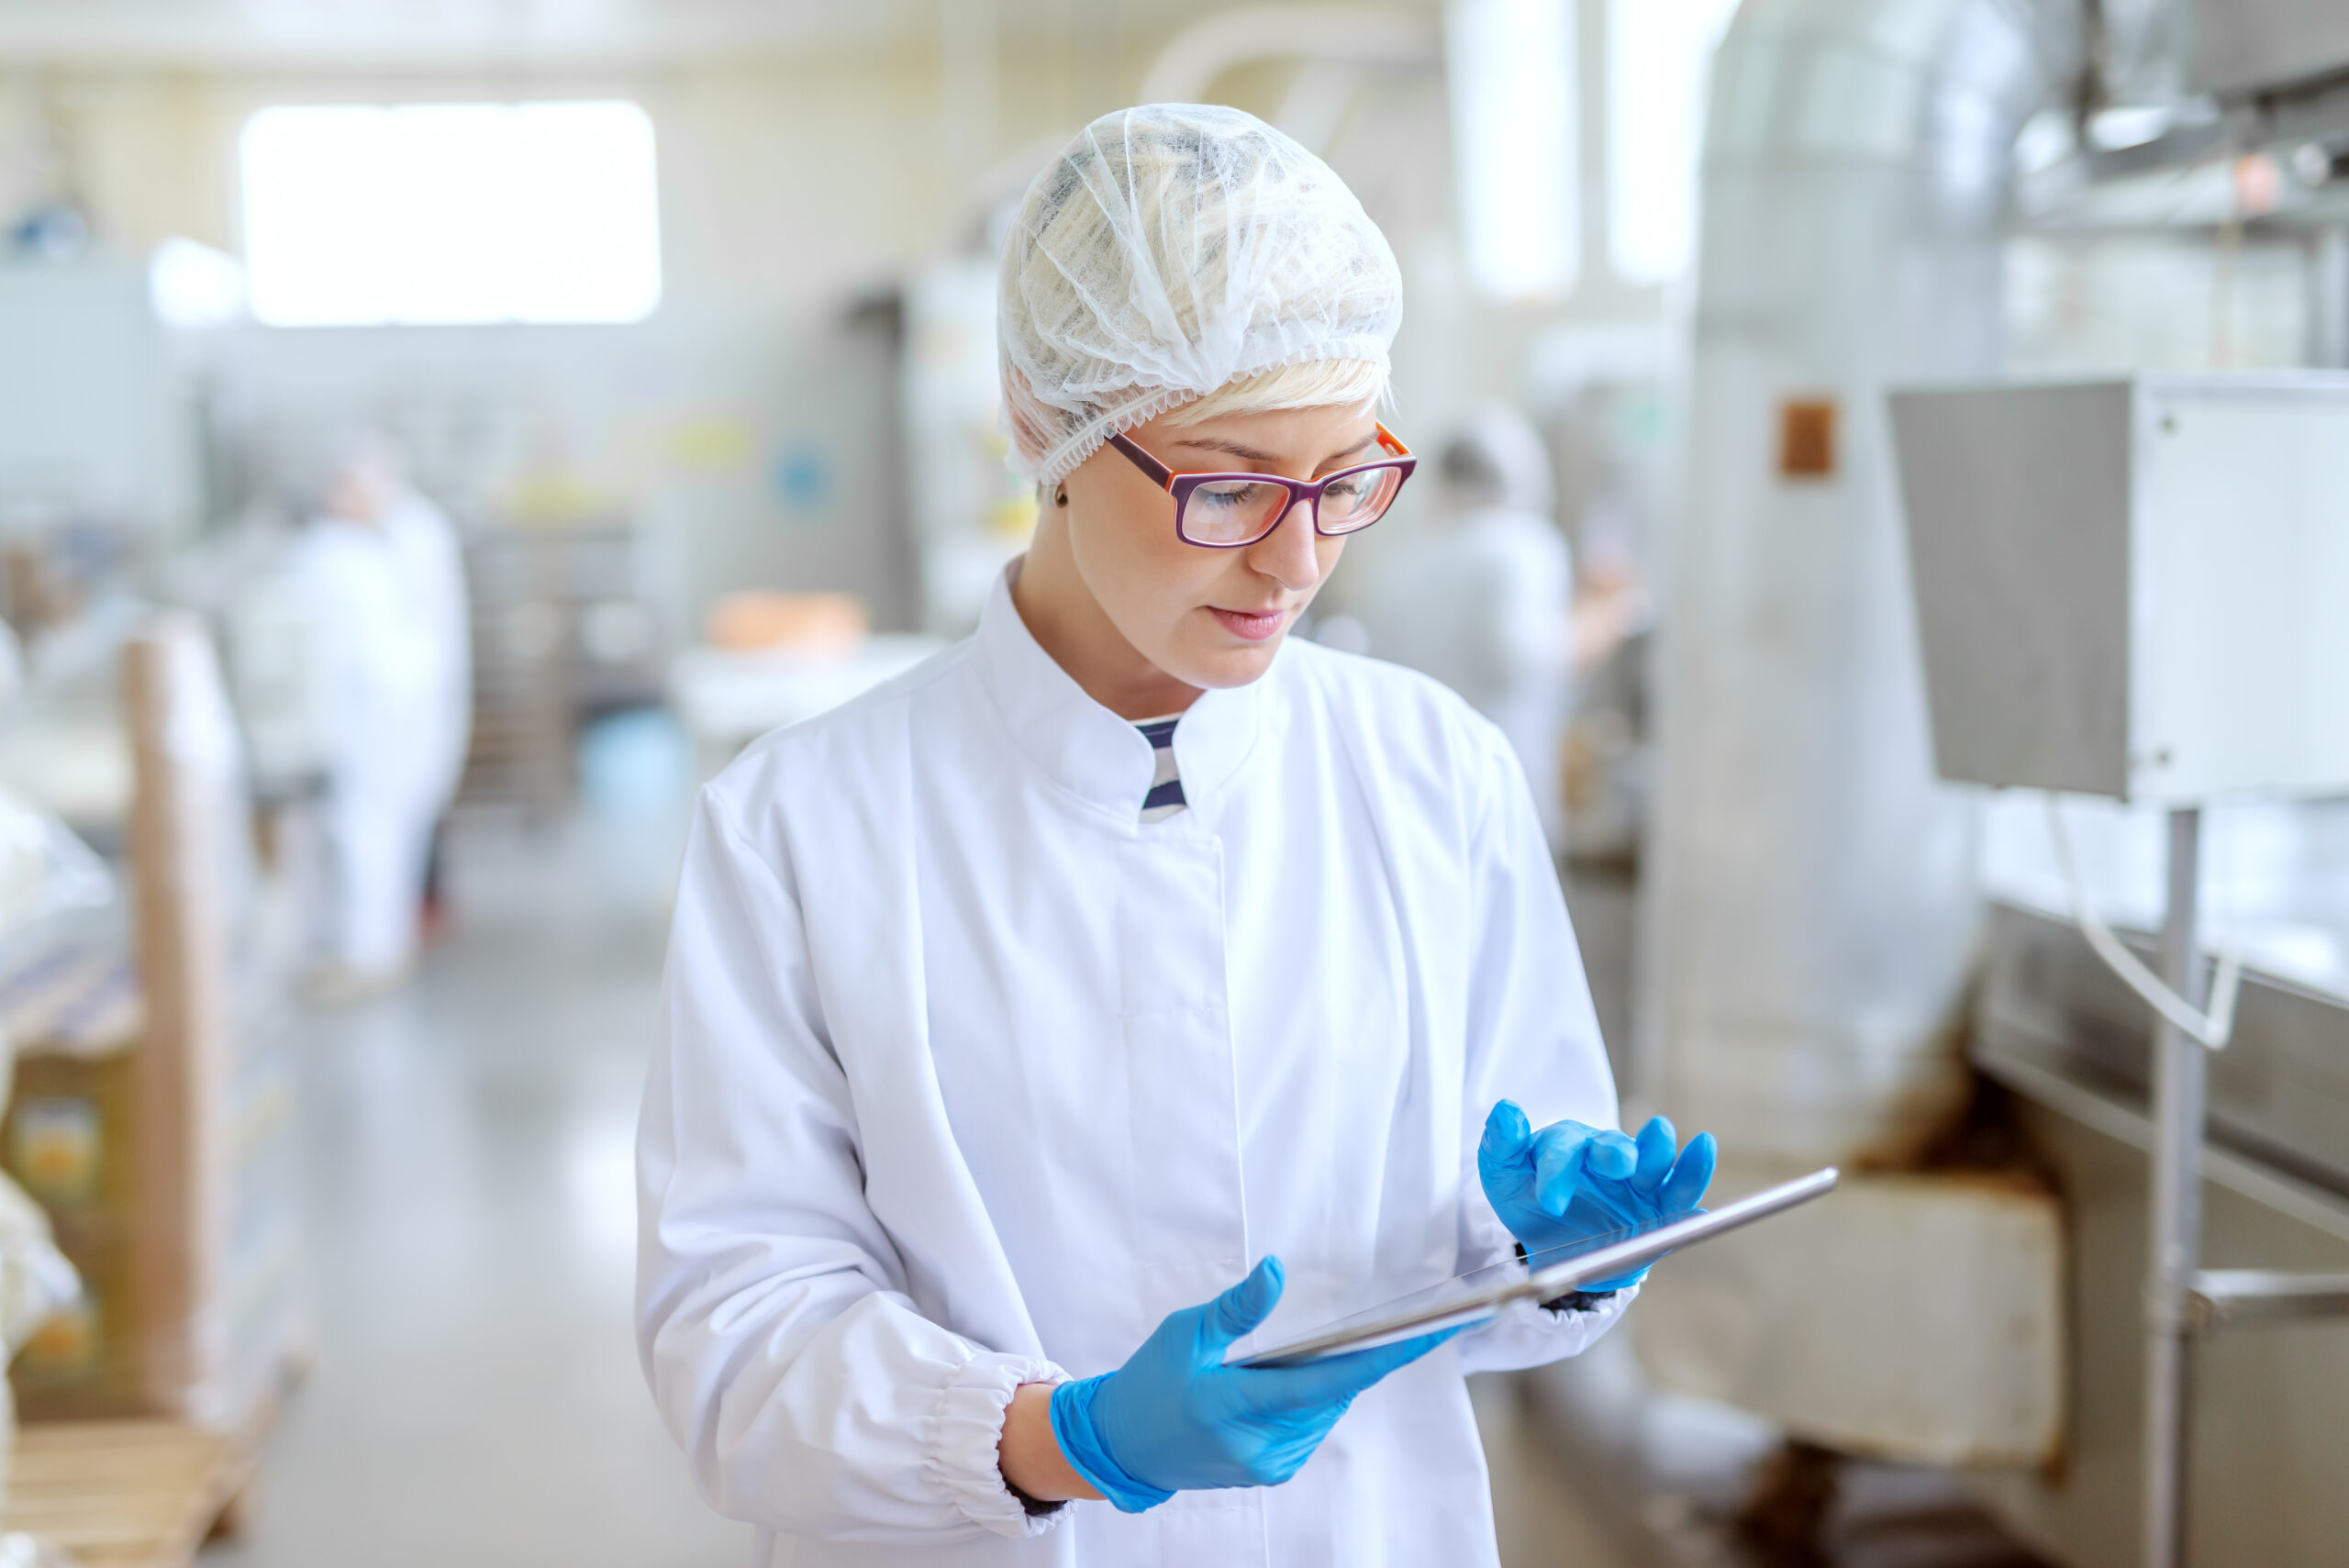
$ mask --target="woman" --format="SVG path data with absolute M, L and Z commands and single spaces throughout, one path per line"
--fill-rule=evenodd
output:
M 1521 773 L 1494 728 L 1424 678 L 1284 639 L 1355 529 L 1377 519 L 1412 464 L 1376 422 L 1400 289 L 1386 242 L 1327 167 L 1262 123 L 1230 110 L 1165 105 L 1108 116 L 1085 131 L 1030 189 L 1003 255 L 1000 332 L 1008 435 L 1045 502 L 1032 549 L 996 588 L 975 637 L 853 705 L 762 740 L 705 792 L 684 873 L 640 1145 L 641 1351 L 659 1404 L 715 1507 L 760 1526 L 760 1562 L 784 1564 L 1493 1562 L 1486 1474 L 1461 1373 L 1573 1354 L 1620 1315 L 1631 1290 L 1521 1307 L 1489 1326 L 1286 1372 L 1224 1369 L 1223 1354 L 1542 1246 L 1696 1202 L 1712 1168 L 1709 1138 L 1678 1157 L 1665 1123 L 1624 1139 L 1573 939 Z

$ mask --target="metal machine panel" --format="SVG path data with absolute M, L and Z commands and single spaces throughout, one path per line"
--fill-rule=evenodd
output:
M 2232 95 L 2257 87 L 2296 82 L 2349 67 L 2349 9 L 2335 0 L 2189 0 L 2188 87 Z
M 2091 384 L 1943 389 L 1894 393 L 1891 402 L 1939 772 L 1952 780 L 2097 794 L 2177 806 L 2247 790 L 2330 794 L 2349 782 L 2349 375 L 2298 373 L 2155 375 Z
M 2349 1200 L 2349 1003 L 2270 976 L 2251 973 L 2244 977 L 2232 1041 L 2210 1059 L 2210 1126 L 2212 1143 Z M 1993 905 L 1986 933 L 1985 972 L 1975 1019 L 1976 1058 L 1996 1073 L 2003 1062 L 2019 1062 L 2083 1087 L 2142 1106 L 2151 1092 L 2146 1007 L 2095 955 L 2069 920 L 2002 902 Z M 2132 935 L 2123 938 L 2148 962 L 2154 957 L 2152 939 Z
M 2245 788 L 2321 792 L 2349 781 L 2349 377 L 2318 383 L 2141 382 L 2142 419 L 2133 599 L 2138 795 L 2183 803 Z
M 1907 517 L 1937 764 L 1943 778 L 2116 795 L 2127 792 L 2127 751 L 2130 387 L 2118 384 L 1898 393 L 1889 399 Z

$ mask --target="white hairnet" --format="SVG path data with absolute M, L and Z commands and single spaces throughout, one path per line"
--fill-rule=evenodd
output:
M 1108 114 L 1083 130 L 1030 186 L 1007 238 L 1000 266 L 998 338 L 1004 392 L 1002 424 L 1017 471 L 1052 484 L 1115 434 L 1236 380 L 1276 367 L 1323 360 L 1365 360 L 1384 369 L 1401 315 L 1400 276 L 1389 246 L 1352 193 L 1317 156 L 1244 111 L 1212 106 L 1160 104 Z

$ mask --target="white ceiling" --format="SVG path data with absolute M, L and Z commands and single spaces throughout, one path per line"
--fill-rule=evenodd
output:
M 0 79 L 14 66 L 43 62 L 204 64 L 273 69 L 431 69 L 547 65 L 620 65 L 717 56 L 741 50 L 802 50 L 879 48 L 934 40 L 950 6 L 958 37 L 991 19 L 1000 47 L 1032 41 L 1095 52 L 1183 31 L 1230 31 L 1208 20 L 1219 13 L 1261 8 L 1282 36 L 1326 28 L 1344 34 L 1383 16 L 1428 18 L 1442 0 L 0 0 Z
M 0 0 L 0 62 L 72 60 L 285 64 L 440 65 L 504 60 L 629 61 L 704 55 L 744 48 L 810 48 L 880 44 L 926 34 L 936 26 L 940 0 Z M 1004 5 L 1007 23 L 1037 7 L 1028 0 Z

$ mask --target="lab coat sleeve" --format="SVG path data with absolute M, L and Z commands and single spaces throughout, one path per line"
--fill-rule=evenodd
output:
M 1047 1529 L 1058 1515 L 1030 1518 L 1002 1483 L 996 1454 L 1006 1407 L 1019 1385 L 1066 1377 L 1049 1362 L 980 1348 L 918 1314 L 907 1296 L 896 1250 L 863 1200 L 861 1141 L 848 1085 L 820 1018 L 797 899 L 786 877 L 744 839 L 715 791 L 706 791 L 681 874 L 658 1032 L 640 1126 L 638 1329 L 640 1356 L 656 1401 L 704 1496 L 719 1512 L 793 1536 L 918 1546 L 991 1532 L 1016 1537 Z
M 1480 719 L 1473 722 L 1482 754 L 1484 788 L 1471 846 L 1472 951 L 1462 1136 L 1460 1270 L 1486 1267 L 1514 1256 L 1514 1240 L 1485 1197 L 1475 1162 L 1485 1118 L 1497 1099 L 1515 1098 L 1537 1128 L 1564 1118 L 1612 1129 L 1618 1120 L 1616 1092 L 1559 882 L 1523 773 L 1500 733 Z M 1459 1345 L 1464 1370 L 1510 1370 L 1541 1364 L 1582 1351 L 1618 1319 L 1638 1291 L 1633 1286 L 1583 1310 L 1553 1310 L 1531 1302 L 1514 1303 L 1489 1325 L 1462 1337 Z

